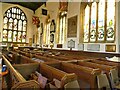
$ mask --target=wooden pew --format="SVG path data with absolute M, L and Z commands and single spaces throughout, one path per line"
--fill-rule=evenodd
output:
M 59 80 L 61 84 L 60 87 L 62 90 L 63 90 L 65 84 L 66 85 L 68 83 L 75 81 L 77 81 L 77 76 L 73 73 L 69 73 L 68 75 L 68 73 L 63 71 L 50 66 L 44 63 L 41 63 L 40 66 L 40 72 L 44 75 L 52 80 L 55 79 Z M 77 89 L 79 88 L 75 87 L 73 87 Z M 76 84 L 77 84 L 77 83 L 76 82 Z M 75 84 L 75 86 L 76 86 L 76 85 Z M 68 87 L 68 89 L 69 89 L 69 88 Z
M 44 56 L 34 55 L 34 58 L 37 58 L 44 61 L 45 62 L 59 62 L 59 60 L 51 58 L 46 57 Z
M 30 63 L 43 62 L 47 63 L 56 62 L 60 62 L 56 59 L 53 59 L 52 57 L 52 59 L 47 57 L 35 55 L 31 55 L 33 56 L 31 58 L 20 54 L 14 52 L 10 52 L 12 55 L 12 57 L 8 57 L 5 55 L 8 59 L 11 59 L 9 60 L 13 63 L 11 64 L 21 64 Z
M 56 52 L 60 52 L 66 55 L 73 55 L 74 57 L 78 57 L 82 55 L 82 56 L 86 56 L 86 54 L 88 59 L 89 57 L 92 58 L 100 58 L 111 57 L 115 56 L 120 57 L 120 54 L 118 53 L 114 53 L 113 51 L 113 53 L 99 52 L 95 52 L 83 51 L 69 50 L 63 50 L 57 49 L 53 49 L 41 48 L 45 50 L 43 51 Z
M 96 69 L 99 68 L 100 69 L 105 73 L 109 75 L 110 70 L 116 68 L 115 66 L 111 66 L 99 64 L 91 62 L 87 61 L 89 62 L 85 61 L 86 62 L 82 61 L 78 61 L 77 64 L 77 65 L 89 67 Z
M 114 69 L 118 69 L 117 68 L 116 66 L 112 66 L 100 64 L 92 62 L 92 60 L 87 60 L 89 61 L 85 60 L 87 61 L 83 60 L 84 61 L 73 62 L 77 64 L 77 65 L 89 67 L 96 69 L 98 68 L 103 71 L 101 72 L 105 74 L 106 74 L 111 88 L 112 88 L 112 82 L 110 76 L 110 70 Z
M 83 56 L 79 56 L 75 57 L 74 55 L 69 55 L 63 54 L 59 52 L 49 52 L 45 53 L 40 54 L 42 53 L 39 54 L 38 52 L 37 55 L 44 56 L 51 58 L 57 59 L 62 61 L 66 61 L 76 59 L 83 59 L 87 58 Z
M 79 84 L 80 82 L 80 87 L 84 89 L 86 88 L 97 89 L 96 76 L 102 73 L 101 72 L 99 69 L 94 69 L 87 67 L 85 67 L 73 64 L 69 63 L 61 62 L 63 63 L 53 63 L 47 64 L 55 68 L 59 69 L 68 73 L 74 73 L 78 76 Z M 86 85 L 90 85 L 90 87 L 86 87 Z
M 2 55 L 3 60 L 7 67 L 7 68 L 9 71 L 10 76 L 8 80 L 10 81 L 6 83 L 9 83 L 7 84 L 11 86 L 8 87 L 12 89 L 10 90 L 22 89 L 26 88 L 33 89 L 37 88 L 35 89 L 40 88 L 39 84 L 37 84 L 39 83 L 34 80 L 26 81 L 22 75 L 16 70 L 14 68 L 6 58 Z
M 98 64 L 111 66 L 119 68 L 118 69 L 118 74 L 120 78 L 120 62 L 116 62 L 110 61 L 107 60 L 102 58 L 97 58 L 99 59 L 94 59 L 88 60 L 88 62 L 97 63 Z M 84 61 L 85 61 L 85 60 L 84 59 Z
M 36 71 L 37 71 L 42 74 L 42 75 L 48 79 L 49 83 L 48 84 L 54 81 L 52 80 L 55 79 L 56 79 L 60 81 L 61 85 L 60 89 L 61 87 L 61 89 L 65 87 L 63 86 L 66 85 L 66 84 L 75 80 L 77 80 L 77 76 L 74 74 L 69 74 L 60 70 L 54 68 L 42 63 L 38 64 L 40 63 L 32 63 L 34 64 L 29 63 L 31 64 L 26 64 L 14 65 L 14 67 L 17 71 L 21 73 L 22 76 L 26 79 L 28 79 L 28 76 L 32 73 Z M 24 72 L 25 71 L 27 72 Z
M 19 54 L 18 53 L 10 52 L 11 56 L 10 58 L 9 56 L 4 54 L 5 57 L 13 64 L 19 64 L 30 63 L 34 63 L 36 62 L 27 57 Z

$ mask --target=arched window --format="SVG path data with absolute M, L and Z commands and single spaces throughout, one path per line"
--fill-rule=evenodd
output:
M 115 0 L 107 0 L 107 2 L 104 1 L 106 0 L 99 0 L 99 2 L 85 2 L 81 4 L 84 4 L 85 8 L 84 9 L 83 8 L 84 12 L 82 12 L 84 16 L 83 24 L 84 28 L 83 27 L 84 31 L 84 35 L 83 35 L 84 37 L 83 42 L 105 42 L 103 43 L 108 42 L 114 42 L 115 40 Z
M 60 1 L 59 6 L 60 4 L 59 9 L 60 13 L 59 14 L 59 44 L 63 44 L 65 41 L 66 32 L 67 22 L 67 16 L 68 4 L 67 0 L 64 0 L 64 2 L 61 0 Z
M 59 23 L 60 21 L 60 27 L 59 31 L 60 29 L 59 34 L 59 44 L 63 44 L 64 42 L 65 34 L 66 28 L 67 24 L 66 26 L 67 22 L 67 13 L 68 12 L 65 11 L 61 12 L 59 17 L 60 19 Z
M 50 15 L 48 14 L 46 18 L 45 26 L 44 35 L 44 44 L 49 45 L 50 43 L 50 23 L 51 25 L 50 19 Z
M 3 17 L 3 37 L 2 41 L 5 42 L 16 42 L 25 43 L 26 42 L 26 38 L 27 26 L 27 19 L 25 14 L 20 8 L 16 7 L 11 7 L 13 8 L 9 8 L 5 13 Z
M 48 23 L 47 21 L 46 28 L 46 43 L 47 45 L 50 44 L 50 23 L 51 25 L 50 20 Z

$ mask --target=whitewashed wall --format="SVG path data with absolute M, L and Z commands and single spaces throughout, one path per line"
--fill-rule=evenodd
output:
M 2 25 L 3 21 L 2 23 L 3 19 L 1 18 L 0 19 L 0 34 L 1 34 L 0 38 L 0 42 L 2 42 L 2 27 L 3 23 Z M 1 14 L 2 12 L 2 4 L 0 1 L 0 12 Z M 4 15 L 0 14 L 0 17 L 4 17 L 2 16 Z
M 106 46 L 107 44 L 109 44 L 107 45 L 112 44 L 110 45 L 115 44 L 117 48 L 116 47 L 116 52 L 119 52 L 120 48 L 119 50 L 120 42 L 120 24 L 119 26 L 120 20 L 119 21 L 120 17 L 120 14 L 119 16 L 120 12 L 119 10 L 120 8 L 120 2 L 116 4 L 117 8 L 116 6 L 116 39 L 114 43 L 83 43 L 82 43 L 78 41 L 82 41 L 81 35 L 80 32 L 81 34 L 80 19 L 80 4 L 82 3 L 78 2 L 69 2 L 68 5 L 67 19 L 69 18 L 77 15 L 78 16 L 77 19 L 77 37 L 75 37 L 67 38 L 67 34 L 65 37 L 65 43 L 63 44 L 63 48 L 61 49 L 69 49 L 68 46 L 68 41 L 72 39 L 73 40 L 75 41 L 75 48 L 72 49 L 75 50 L 79 50 L 90 51 L 94 51 L 105 52 Z M 41 14 L 41 8 L 45 8 L 47 9 L 49 14 L 50 14 L 50 18 L 55 20 L 56 23 L 57 19 L 57 16 L 59 12 L 59 2 L 52 2 L 49 0 L 48 1 L 46 4 L 46 7 L 42 6 L 44 7 L 40 7 L 38 10 L 37 9 L 35 14 L 39 16 L 41 21 L 41 22 L 45 23 L 45 21 L 46 17 L 42 15 Z M 55 45 L 54 48 L 56 48 L 56 46 L 57 42 L 55 40 L 54 45 Z M 58 33 L 57 32 L 55 38 L 58 38 L 56 37 Z M 96 49 L 93 48 L 96 47 Z
M 117 42 L 117 52 L 120 52 L 120 2 L 118 3 L 117 4 L 117 11 L 116 9 L 117 13 L 116 12 L 117 18 L 116 19 L 117 23 L 116 25 L 117 29 L 116 27 L 117 33 L 116 32 L 117 36 L 116 38 Z
M 67 42 L 65 44 L 65 48 L 67 48 L 68 41 L 72 39 L 73 40 L 75 41 L 75 48 L 72 49 L 74 50 L 78 50 L 79 39 L 80 35 L 79 32 L 80 34 L 80 2 L 69 2 L 68 5 L 68 9 L 67 18 L 70 18 L 77 15 L 77 37 L 66 38 L 67 40 L 66 39 Z

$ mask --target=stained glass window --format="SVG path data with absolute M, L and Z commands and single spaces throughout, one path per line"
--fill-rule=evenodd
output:
M 14 25 L 14 30 L 17 30 L 17 19 L 14 20 L 14 24 L 13 27 Z
M 26 32 L 23 32 L 22 37 L 22 42 L 25 42 L 26 40 Z
M 67 16 L 66 18 L 67 14 L 67 13 L 68 12 L 64 11 L 60 13 L 60 25 L 59 38 L 59 44 L 63 44 L 64 43 L 64 39 L 66 28 L 67 21 L 66 23 Z
M 8 31 L 8 42 L 12 42 L 12 31 Z
M 23 31 L 26 31 L 27 27 L 27 24 L 25 20 L 23 23 Z
M 48 22 L 46 28 L 46 44 L 49 44 L 50 42 L 50 22 Z
M 99 0 L 99 2 L 94 2 L 88 3 L 90 2 L 85 2 L 83 3 L 87 3 L 82 5 L 86 5 L 84 11 L 84 20 L 83 24 L 84 30 L 84 37 L 83 41 L 86 42 L 114 42 L 115 40 L 115 0 L 107 0 L 107 2 L 104 1 L 106 0 Z M 90 25 L 90 30 L 89 28 Z
M 90 41 L 93 42 L 96 40 L 96 10 L 97 8 L 96 3 L 95 1 L 92 5 L 91 14 L 91 20 L 90 33 Z
M 112 0 L 108 0 L 107 5 L 107 41 L 113 41 L 115 36 L 114 32 L 115 33 L 114 27 L 115 25 L 114 21 L 115 23 L 115 2 Z
M 100 0 L 98 10 L 98 41 L 104 41 L 104 35 L 105 35 L 104 31 L 105 31 L 104 27 L 105 13 L 105 4 L 104 0 Z
M 59 37 L 58 42 L 59 44 L 63 44 L 65 41 L 66 32 L 67 22 L 67 16 L 68 4 L 67 0 L 65 1 L 67 2 L 62 2 L 62 0 L 60 0 L 59 6 L 60 4 L 59 9 L 60 13 L 59 14 L 59 31 L 57 32 L 59 32 L 58 36 L 59 34 L 58 39 Z
M 7 30 L 3 30 L 3 41 L 7 41 Z
M 21 42 L 22 39 L 21 32 L 18 32 L 18 39 L 17 37 L 18 40 L 16 41 Z
M 22 20 L 19 20 L 18 23 L 18 30 L 21 31 L 22 29 Z M 23 29 L 24 31 L 24 26 Z M 24 23 L 24 22 L 23 21 L 23 23 Z
M 6 16 L 4 19 L 4 24 L 3 28 L 6 29 L 7 29 L 7 25 L 8 19 Z
M 13 42 L 17 42 L 17 31 L 13 31 Z
M 12 29 L 13 25 L 13 20 L 14 19 L 10 18 L 8 24 L 9 22 L 8 27 L 10 29 Z
M 88 42 L 89 38 L 89 16 L 90 12 L 90 8 L 87 4 L 87 7 L 85 9 L 85 16 L 84 29 L 84 42 Z
M 25 14 L 20 8 L 16 7 L 11 7 L 13 8 L 9 8 L 5 13 L 3 19 L 4 20 L 3 23 L 3 42 L 18 42 L 23 43 L 21 42 L 26 42 L 26 38 L 27 26 L 27 19 Z

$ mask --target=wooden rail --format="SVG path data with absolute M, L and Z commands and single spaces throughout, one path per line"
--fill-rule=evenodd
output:
M 25 82 L 26 81 L 20 73 L 16 71 L 9 61 L 6 59 L 4 55 L 2 55 L 3 59 L 4 59 L 5 63 L 6 64 L 8 69 L 11 70 L 11 71 L 15 76 L 18 80 L 20 82 Z

